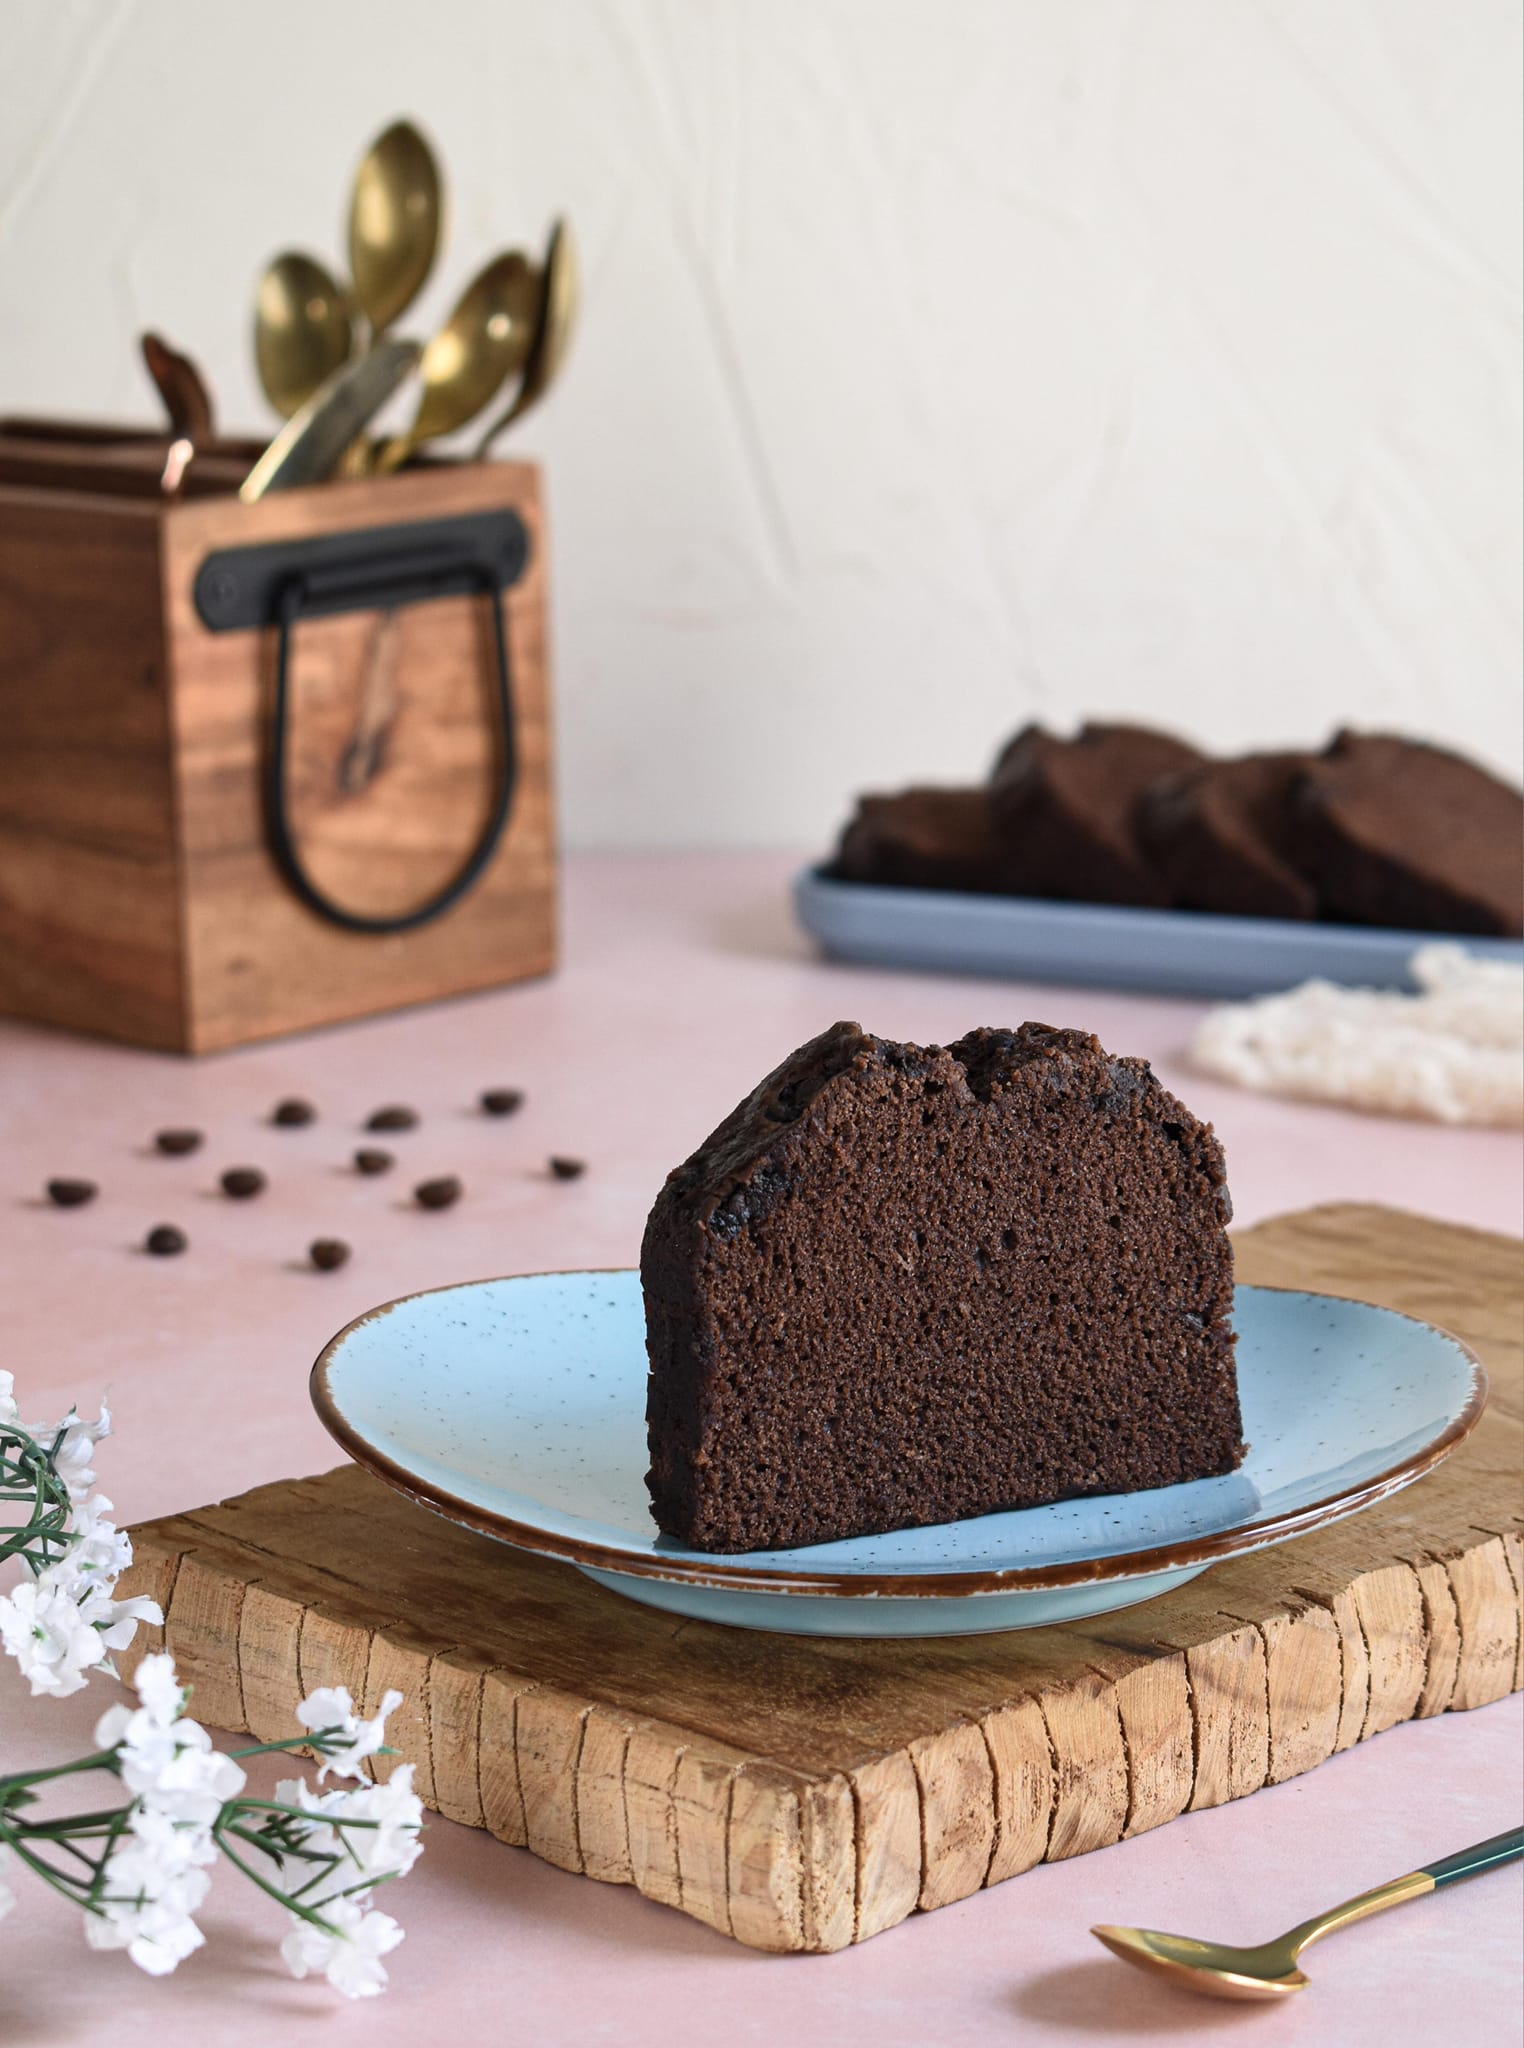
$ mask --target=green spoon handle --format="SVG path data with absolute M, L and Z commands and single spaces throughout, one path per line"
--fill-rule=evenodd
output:
M 1524 1826 L 1507 1831 L 1422 1868 L 1432 1878 L 1435 1888 L 1467 1878 L 1498 1865 L 1524 1857 Z

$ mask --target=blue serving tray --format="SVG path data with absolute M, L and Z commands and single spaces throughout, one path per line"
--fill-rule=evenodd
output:
M 1096 905 L 842 882 L 813 867 L 796 878 L 793 901 L 801 924 L 833 958 L 884 966 L 1193 997 L 1240 998 L 1282 990 L 1313 977 L 1371 988 L 1412 989 L 1409 962 L 1417 948 L 1446 939 L 1445 934 Z M 1524 965 L 1524 941 L 1455 936 L 1451 940 L 1481 958 Z

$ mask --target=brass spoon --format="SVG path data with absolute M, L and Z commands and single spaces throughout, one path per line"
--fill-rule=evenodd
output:
M 467 287 L 441 330 L 428 342 L 421 360 L 422 393 L 414 421 L 406 432 L 382 444 L 373 467 L 382 474 L 397 469 L 425 441 L 455 432 L 488 404 L 509 378 L 521 372 L 529 359 L 540 308 L 539 274 L 522 254 L 514 252 L 494 258 Z
M 355 174 L 349 222 L 349 260 L 356 298 L 374 336 L 381 334 L 416 297 L 432 268 L 440 243 L 443 207 L 440 171 L 429 144 L 411 123 L 400 120 L 375 140 Z
M 286 252 L 271 261 L 260 281 L 256 296 L 255 351 L 257 368 L 266 396 L 281 418 L 291 418 L 352 354 L 353 326 L 348 296 L 319 261 L 299 252 Z
M 1524 1857 L 1524 1828 L 1517 1828 L 1366 1892 L 1296 1926 L 1278 1938 L 1255 1947 L 1241 1948 L 1131 1927 L 1097 1925 L 1090 1930 L 1113 1953 L 1134 1965 L 1163 1974 L 1184 1989 L 1229 2000 L 1278 2000 L 1304 1988 L 1310 1981 L 1297 1966 L 1298 1955 L 1311 1943 L 1344 1926 L 1500 1864 Z
M 506 409 L 487 428 L 473 450 L 474 459 L 483 459 L 497 436 L 522 415 L 545 393 L 564 362 L 576 321 L 580 298 L 580 280 L 576 245 L 569 222 L 558 219 L 550 234 L 543 270 L 543 301 L 539 323 L 520 390 Z
M 421 351 L 415 342 L 385 337 L 360 356 L 340 367 L 283 427 L 240 486 L 239 498 L 249 504 L 273 491 L 296 488 L 322 481 L 331 475 L 347 451 L 417 365 Z

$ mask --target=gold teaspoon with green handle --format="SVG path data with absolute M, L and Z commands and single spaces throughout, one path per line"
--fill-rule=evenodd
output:
M 290 419 L 349 357 L 353 347 L 353 324 L 348 296 L 324 265 L 304 253 L 287 251 L 273 259 L 261 277 L 256 296 L 255 327 L 256 366 L 265 395 L 280 417 Z
M 351 201 L 348 236 L 350 269 L 356 299 L 374 337 L 380 335 L 413 302 L 431 272 L 441 239 L 443 212 L 442 182 L 437 162 L 427 141 L 412 123 L 399 120 L 383 132 L 371 146 L 356 172 Z
M 1306 1921 L 1269 1943 L 1242 1948 L 1132 1927 L 1097 1925 L 1090 1930 L 1117 1957 L 1165 1976 L 1184 1989 L 1236 2001 L 1274 2001 L 1307 1987 L 1309 1980 L 1297 1966 L 1300 1953 L 1313 1942 L 1349 1924 L 1504 1863 L 1524 1857 L 1524 1828 L 1516 1828 L 1361 1894 Z
M 464 292 L 444 326 L 425 347 L 420 367 L 423 389 L 415 419 L 408 431 L 381 444 L 373 467 L 382 474 L 399 468 L 423 442 L 454 433 L 491 401 L 506 382 L 525 368 L 535 336 L 540 304 L 538 272 L 520 252 L 499 255 L 481 271 Z

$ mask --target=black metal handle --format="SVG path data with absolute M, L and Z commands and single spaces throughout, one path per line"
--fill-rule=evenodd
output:
M 280 587 L 274 605 L 277 640 L 271 727 L 265 769 L 265 810 L 270 849 L 294 893 L 315 913 L 348 930 L 376 935 L 414 930 L 444 914 L 465 896 L 492 860 L 509 820 L 518 776 L 508 638 L 503 616 L 504 578 L 500 563 L 444 554 L 431 561 L 411 556 L 405 577 L 398 577 L 396 557 L 348 563 L 341 569 L 292 574 Z M 451 880 L 430 900 L 398 916 L 368 916 L 344 908 L 323 891 L 308 873 L 295 840 L 288 807 L 289 670 L 295 628 L 304 614 L 333 612 L 363 603 L 385 608 L 472 589 L 486 595 L 492 617 L 495 654 L 494 704 L 498 727 L 495 785 L 488 821 L 473 850 Z

